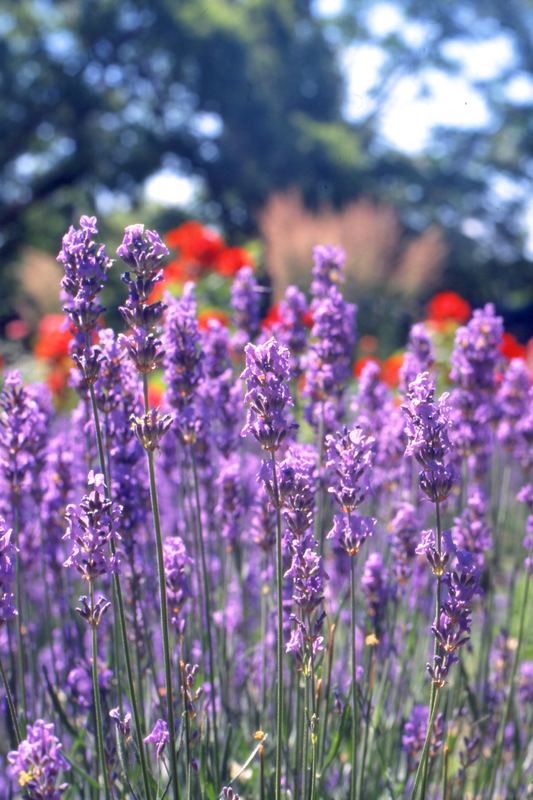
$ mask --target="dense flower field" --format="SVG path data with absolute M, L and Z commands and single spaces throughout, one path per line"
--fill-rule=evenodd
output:
M 231 328 L 214 319 L 199 326 L 194 284 L 187 283 L 178 299 L 160 292 L 168 250 L 157 233 L 136 225 L 127 228 L 114 264 L 97 241 L 96 219 L 85 217 L 65 235 L 59 257 L 64 269 L 61 298 L 70 323 L 71 380 L 80 401 L 72 411 L 56 413 L 44 386 L 24 386 L 17 372 L 7 373 L 0 399 L 0 655 L 1 671 L 0 796 L 4 798 L 107 798 L 373 800 L 379 798 L 527 798 L 533 791 L 533 644 L 529 587 L 533 566 L 532 383 L 524 359 L 504 359 L 502 323 L 490 305 L 473 312 L 463 306 L 449 364 L 436 370 L 434 345 L 424 324 L 412 328 L 395 391 L 380 378 L 380 366 L 370 359 L 352 376 L 358 310 L 342 298 L 343 252 L 333 246 L 315 248 L 310 299 L 290 286 L 265 330 L 260 325 L 260 296 L 252 268 L 240 264 L 242 253 L 232 253 Z M 126 297 L 120 310 L 127 329 L 123 335 L 103 327 L 100 293 L 108 274 L 122 263 Z M 162 369 L 166 388 L 156 408 L 147 378 Z

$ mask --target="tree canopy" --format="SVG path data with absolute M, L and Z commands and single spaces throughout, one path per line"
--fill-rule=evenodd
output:
M 66 220 L 111 192 L 136 206 L 144 180 L 165 165 L 202 177 L 207 214 L 230 230 L 253 231 L 256 213 L 272 191 L 296 185 L 310 204 L 346 202 L 362 193 L 394 201 L 407 228 L 418 230 L 437 220 L 447 229 L 454 256 L 451 268 L 464 277 L 473 263 L 497 292 L 503 265 L 507 286 L 523 285 L 532 265 L 523 256 L 523 212 L 533 176 L 532 94 L 513 92 L 517 80 L 530 81 L 533 70 L 532 0 L 464 0 L 459 4 L 398 0 L 380 6 L 398 11 L 404 24 L 381 35 L 370 25 L 371 0 L 345 0 L 339 15 L 325 18 L 306 0 L 95 0 L 19 0 L 6 5 L 0 20 L 0 84 L 3 100 L 0 122 L 0 246 L 6 259 L 22 241 L 54 249 Z M 413 157 L 401 152 L 381 136 L 381 114 L 394 83 L 406 75 L 426 76 L 429 69 L 454 74 L 462 69 L 452 45 L 470 46 L 500 34 L 510 38 L 514 60 L 494 78 L 476 83 L 490 110 L 490 124 L 476 129 L 436 128 L 426 149 Z M 368 112 L 351 121 L 345 113 L 346 88 L 338 56 L 347 48 L 370 44 L 384 55 Z M 475 236 L 465 226 L 465 221 L 478 223 Z M 512 188 L 501 194 L 502 181 Z

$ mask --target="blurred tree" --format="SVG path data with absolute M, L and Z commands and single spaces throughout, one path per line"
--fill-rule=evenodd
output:
M 524 246 L 527 236 L 531 238 L 533 162 L 533 0 L 469 0 L 429 3 L 424 0 L 344 0 L 340 13 L 327 22 L 343 48 L 357 52 L 357 47 L 372 47 L 375 62 L 379 64 L 369 99 L 356 116 L 363 148 L 375 153 L 369 177 L 396 203 L 407 226 L 419 231 L 435 221 L 445 228 L 451 256 L 443 279 L 477 302 L 496 298 L 509 304 L 517 294 L 519 304 L 533 303 L 533 263 Z M 486 110 L 486 120 L 475 122 L 466 101 L 462 123 L 436 125 L 422 148 L 411 157 L 408 172 L 389 170 L 395 158 L 393 145 L 382 136 L 383 122 L 397 87 L 407 78 L 418 89 L 419 97 L 431 99 L 436 84 L 448 81 L 471 87 Z M 529 308 L 529 335 L 533 334 L 533 304 Z
M 165 163 L 201 176 L 223 222 L 246 228 L 251 224 L 250 210 L 258 207 L 273 187 L 296 184 L 313 200 L 324 194 L 345 197 L 357 188 L 357 172 L 364 162 L 356 130 L 341 119 L 342 83 L 333 52 L 307 2 L 300 0 L 179 0 L 65 0 L 17 0 L 5 6 L 0 21 L 0 87 L 3 99 L 0 123 L 0 223 L 4 248 L 22 241 L 48 243 L 47 230 L 57 245 L 55 218 L 83 204 L 93 207 L 95 196 L 109 191 L 124 195 L 135 205 L 142 181 Z
M 533 61 L 532 0 L 464 0 L 459 4 L 400 0 L 378 5 L 402 11 L 403 20 L 419 27 L 418 44 L 400 30 L 379 35 L 367 21 L 374 0 L 345 0 L 343 13 L 335 18 L 321 18 L 311 0 L 32 0 L 6 0 L 0 16 L 0 254 L 5 265 L 21 242 L 54 251 L 66 221 L 112 196 L 134 207 L 140 202 L 142 182 L 161 167 L 176 168 L 202 178 L 205 189 L 205 214 L 225 227 L 249 233 L 255 226 L 256 214 L 272 191 L 297 186 L 309 205 L 339 205 L 362 194 L 392 202 L 399 210 L 407 233 L 420 232 L 436 221 L 448 229 L 456 287 L 472 295 L 472 264 L 477 271 L 477 283 L 489 297 L 511 287 L 523 287 L 532 265 L 522 256 L 523 230 L 520 214 L 531 179 L 533 152 L 531 101 L 517 103 L 505 88 L 516 74 L 532 75 Z M 482 85 L 493 119 L 490 130 L 438 130 L 424 152 L 413 158 L 397 151 L 380 136 L 381 114 L 393 84 L 404 75 L 418 75 L 432 66 L 448 73 L 460 69 L 446 48 L 450 42 L 480 40 L 502 29 L 511 37 L 516 53 L 513 69 Z M 360 44 L 378 47 L 385 57 L 369 113 L 350 123 L 345 116 L 345 90 L 337 55 Z M 501 202 L 494 193 L 494 181 L 503 175 L 522 189 Z M 465 234 L 465 219 L 481 223 L 481 234 L 475 237 Z

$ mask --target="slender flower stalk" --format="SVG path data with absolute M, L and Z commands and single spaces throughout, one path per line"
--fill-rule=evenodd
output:
M 355 559 L 367 538 L 371 536 L 376 522 L 374 518 L 360 515 L 358 509 L 366 498 L 369 487 L 369 481 L 373 460 L 374 438 L 365 435 L 359 427 L 350 431 L 345 427 L 341 432 L 327 437 L 326 442 L 328 457 L 327 466 L 334 470 L 335 480 L 330 490 L 339 507 L 340 513 L 334 514 L 333 527 L 327 537 L 333 539 L 350 558 L 350 614 L 351 636 L 350 646 L 352 689 L 352 718 L 350 800 L 355 800 L 357 788 L 358 708 L 356 649 L 356 570 Z
M 436 579 L 435 612 L 435 627 L 440 623 L 442 578 L 451 553 L 443 551 L 440 504 L 450 494 L 454 481 L 454 473 L 448 462 L 451 450 L 448 434 L 451 422 L 446 402 L 448 395 L 443 395 L 439 402 L 435 402 L 435 388 L 428 372 L 422 372 L 410 383 L 403 408 L 407 418 L 406 431 L 408 442 L 406 454 L 415 457 L 422 467 L 419 477 L 419 485 L 424 494 L 435 503 L 437 526 L 436 536 L 432 542 L 427 536 L 425 551 Z M 433 663 L 428 669 L 432 678 L 427 736 L 413 789 L 412 798 L 416 797 L 421 780 L 422 782 L 422 797 L 424 797 L 427 774 L 429 742 L 433 721 L 438 703 L 439 693 L 445 681 L 445 668 L 439 639 L 435 636 Z
M 288 350 L 271 338 L 264 344 L 256 346 L 249 344 L 245 347 L 246 365 L 241 377 L 247 382 L 247 392 L 244 399 L 248 407 L 248 417 L 242 435 L 251 434 L 270 455 L 270 463 L 272 478 L 272 498 L 276 515 L 276 588 L 277 610 L 277 681 L 276 704 L 276 737 L 275 800 L 281 800 L 283 729 L 284 719 L 283 668 L 283 576 L 282 553 L 281 500 L 277 474 L 276 452 L 295 426 L 288 417 L 286 409 L 293 403 L 288 388 L 290 376 L 290 355 Z
M 12 531 L 6 528 L 4 519 L 0 516 L 0 630 L 18 613 L 14 604 L 13 586 L 16 560 L 17 556 L 15 544 L 11 541 Z M 11 691 L 6 673 L 0 659 L 0 673 L 5 692 L 17 745 L 21 740 L 21 734 L 14 700 Z
M 218 734 L 216 673 L 214 652 L 215 642 L 212 626 L 211 591 L 207 562 L 196 451 L 203 427 L 202 398 L 198 393 L 204 377 L 204 354 L 200 348 L 200 336 L 196 314 L 197 310 L 193 284 L 189 283 L 184 288 L 183 296 L 177 301 L 170 300 L 166 317 L 165 348 L 165 373 L 168 384 L 167 399 L 175 415 L 175 426 L 180 440 L 190 457 L 194 495 L 194 524 L 196 547 L 200 557 L 203 606 L 208 655 L 210 688 L 211 734 L 213 738 L 215 774 L 220 782 L 220 765 Z
M 154 453 L 172 422 L 171 415 L 161 415 L 156 408 L 150 408 L 148 393 L 148 375 L 162 364 L 163 350 L 156 329 L 163 315 L 165 306 L 161 301 L 149 302 L 149 298 L 153 290 L 163 277 L 162 264 L 169 252 L 156 231 L 145 230 L 143 225 L 138 224 L 127 227 L 117 253 L 130 269 L 121 276 L 128 289 L 128 296 L 124 305 L 119 309 L 125 321 L 131 327 L 131 334 L 122 339 L 137 372 L 141 375 L 144 401 L 144 413 L 143 417 L 133 416 L 131 422 L 134 433 L 146 452 L 149 472 L 150 498 L 156 545 L 161 629 L 165 670 L 165 691 L 167 714 L 169 755 L 171 779 L 174 800 L 179 800 L 179 792 L 173 700 L 172 669 L 162 534 L 155 473 Z
M 516 681 L 524 637 L 525 625 L 530 591 L 531 577 L 533 573 L 533 488 L 532 484 L 527 484 L 519 491 L 518 500 L 526 505 L 528 512 L 526 526 L 526 535 L 524 543 L 527 549 L 527 555 L 525 561 L 526 571 L 525 584 L 520 607 L 518 637 L 513 657 L 506 700 L 497 735 L 494 759 L 494 766 L 491 772 L 490 782 L 487 797 L 492 800 L 495 789 L 498 767 L 500 763 L 504 740 L 505 730 L 509 720 L 516 689 Z
M 106 800 L 110 797 L 109 779 L 105 754 L 102 711 L 98 667 L 97 629 L 103 615 L 111 605 L 102 596 L 95 600 L 94 584 L 97 578 L 113 572 L 117 567 L 117 558 L 109 556 L 109 541 L 118 537 L 118 520 L 121 512 L 107 499 L 104 487 L 104 478 L 102 474 L 90 472 L 88 478 L 88 489 L 78 508 L 71 504 L 67 509 L 67 531 L 64 537 L 72 542 L 72 551 L 64 566 L 75 568 L 89 587 L 89 600 L 86 596 L 80 597 L 80 607 L 76 610 L 91 628 L 92 656 L 92 676 L 98 758 L 102 774 Z

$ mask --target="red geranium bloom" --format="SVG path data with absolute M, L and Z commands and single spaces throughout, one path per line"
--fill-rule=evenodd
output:
M 46 377 L 46 382 L 52 394 L 56 397 L 63 394 L 67 387 L 69 371 L 69 367 L 65 364 L 60 364 L 53 367 Z
M 379 365 L 381 363 L 378 358 L 371 356 L 363 356 L 357 360 L 354 364 L 353 369 L 353 373 L 354 377 L 359 378 L 365 366 L 370 362 L 375 363 Z
M 61 314 L 47 314 L 41 319 L 38 329 L 38 337 L 34 349 L 34 355 L 39 359 L 59 361 L 69 355 L 69 346 L 72 339 L 72 331 L 65 317 Z
M 471 307 L 469 303 L 457 293 L 452 291 L 444 291 L 435 295 L 430 301 L 428 305 L 428 319 L 435 321 L 442 321 L 451 319 L 461 323 L 467 322 L 471 315 Z
M 399 373 L 404 361 L 404 353 L 397 353 L 388 357 L 383 363 L 381 376 L 383 381 L 392 387 L 396 387 L 399 382 Z
M 198 314 L 198 323 L 200 330 L 206 330 L 208 326 L 209 321 L 216 320 L 226 327 L 229 325 L 229 316 L 223 311 L 218 309 L 210 308 L 200 311 Z
M 218 234 L 196 221 L 191 220 L 168 232 L 165 237 L 165 241 L 170 247 L 177 248 L 184 259 L 204 267 L 213 267 L 224 246 L 224 242 Z
M 279 307 L 279 303 L 276 303 L 270 307 L 267 313 L 263 319 L 261 323 L 261 328 L 264 330 L 271 330 L 273 326 L 274 326 L 281 321 L 281 319 Z
M 504 356 L 506 358 L 510 360 L 516 358 L 526 359 L 527 355 L 527 347 L 519 342 L 514 335 L 508 332 L 504 332 L 502 342 L 500 346 L 500 351 Z
M 302 320 L 303 324 L 308 328 L 310 329 L 312 328 L 314 324 L 314 320 L 312 314 L 310 310 L 307 310 L 303 315 Z
M 254 260 L 248 251 L 240 247 L 225 247 L 218 255 L 216 259 L 215 269 L 222 275 L 226 277 L 233 277 L 241 267 L 248 266 L 255 267 Z

